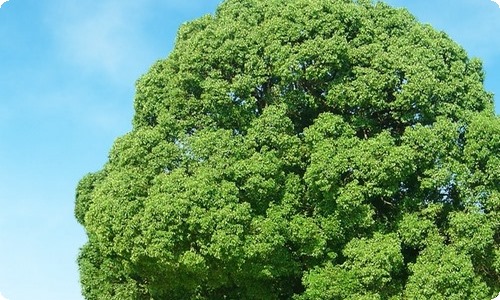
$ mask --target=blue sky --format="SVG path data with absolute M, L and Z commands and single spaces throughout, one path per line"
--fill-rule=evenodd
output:
M 77 182 L 84 174 L 100 169 L 115 138 L 129 131 L 133 113 L 134 82 L 156 60 L 167 56 L 173 45 L 177 28 L 181 23 L 214 11 L 220 0 L 143 0 L 139 1 L 121 0 L 90 1 L 86 0 L 11 0 L 0 7 L 0 293 L 8 300 L 81 300 L 76 259 L 79 247 L 85 242 L 85 234 L 73 217 L 74 192 Z M 406 7 L 422 21 L 445 31 L 472 55 L 483 59 L 486 72 L 486 88 L 500 96 L 500 8 L 489 0 L 388 0 L 389 4 L 399 7 Z M 496 100 L 496 111 L 499 112 L 499 96 Z

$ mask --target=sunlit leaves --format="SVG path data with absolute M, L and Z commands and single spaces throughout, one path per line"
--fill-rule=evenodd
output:
M 225 0 L 216 12 L 180 26 L 175 48 L 167 59 L 158 61 L 138 80 L 132 131 L 117 139 L 102 170 L 84 177 L 78 185 L 75 214 L 90 238 L 79 257 L 84 297 L 88 299 L 396 299 L 486 299 L 500 288 L 500 189 L 500 119 L 493 114 L 492 96 L 484 90 L 481 61 L 467 57 L 466 52 L 446 35 L 416 21 L 407 11 L 368 1 L 332 0 Z
M 408 281 L 405 291 L 405 297 L 412 299 L 444 299 L 488 299 L 489 294 L 486 286 L 475 273 L 471 262 L 468 256 L 453 249 L 452 247 L 440 245 L 433 245 L 425 250 L 418 258 L 415 264 L 410 265 L 410 270 L 412 273 Z

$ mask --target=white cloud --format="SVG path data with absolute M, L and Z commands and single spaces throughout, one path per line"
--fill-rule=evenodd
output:
M 162 1 L 158 0 L 125 1 L 117 0 L 104 0 L 100 1 L 82 0 L 56 0 L 48 2 L 46 9 L 46 22 L 53 35 L 54 49 L 56 55 L 79 71 L 92 75 L 103 76 L 116 82 L 131 85 L 156 60 L 167 56 L 170 45 L 173 43 L 178 26 L 183 22 L 200 16 L 193 12 L 212 10 L 216 3 L 222 0 L 191 0 L 187 1 L 177 0 Z
M 115 73 L 124 62 L 124 51 L 127 45 L 124 39 L 125 27 L 123 14 L 119 12 L 111 10 L 106 10 L 95 13 L 95 15 L 76 21 L 63 29 L 63 41 L 66 54 L 75 62 L 87 68 L 101 68 L 110 73 Z
M 9 1 L 10 0 L 0 0 L 0 7 L 5 3 Z M 0 298 L 0 300 L 2 300 L 2 298 Z M 0 295 L 1 297 L 1 293 Z
M 9 299 L 5 298 L 0 292 L 0 300 L 7 300 Z
M 48 22 L 53 31 L 55 42 L 55 49 L 62 58 L 84 72 L 103 74 L 116 81 L 121 81 L 124 77 L 137 76 L 136 72 L 141 68 L 141 57 L 150 56 L 152 51 L 145 40 L 141 31 L 141 26 L 146 17 L 146 8 L 150 5 L 150 1 L 128 1 L 108 0 L 99 2 L 70 0 L 56 3 L 61 7 L 53 7 L 49 13 Z

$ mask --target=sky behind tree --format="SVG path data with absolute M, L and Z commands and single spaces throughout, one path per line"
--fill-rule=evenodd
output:
M 76 0 L 11 0 L 0 7 L 0 294 L 10 300 L 81 299 L 76 257 L 86 238 L 83 230 L 73 217 L 74 192 L 77 181 L 87 173 L 99 170 L 105 162 L 114 139 L 130 130 L 133 113 L 134 83 L 154 61 L 166 57 L 173 46 L 176 32 L 180 24 L 214 11 L 220 0 L 158 1 L 154 0 L 132 1 L 104 0 L 100 1 Z M 473 56 L 483 59 L 486 75 L 486 90 L 500 95 L 500 9 L 494 2 L 487 0 L 442 0 L 430 1 L 388 0 L 390 5 L 408 8 L 419 20 L 447 33 Z M 500 112 L 499 96 L 496 96 L 496 113 Z

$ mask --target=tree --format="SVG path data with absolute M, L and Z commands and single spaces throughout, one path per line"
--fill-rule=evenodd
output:
M 180 27 L 175 47 L 169 57 L 154 64 L 138 81 L 132 131 L 117 139 L 102 170 L 84 177 L 77 186 L 76 217 L 85 228 L 89 238 L 78 259 L 85 299 L 489 299 L 500 290 L 500 120 L 494 113 L 492 95 L 484 90 L 482 64 L 444 34 L 420 23 L 405 10 L 363 0 L 224 0 L 214 15 L 208 15 Z

